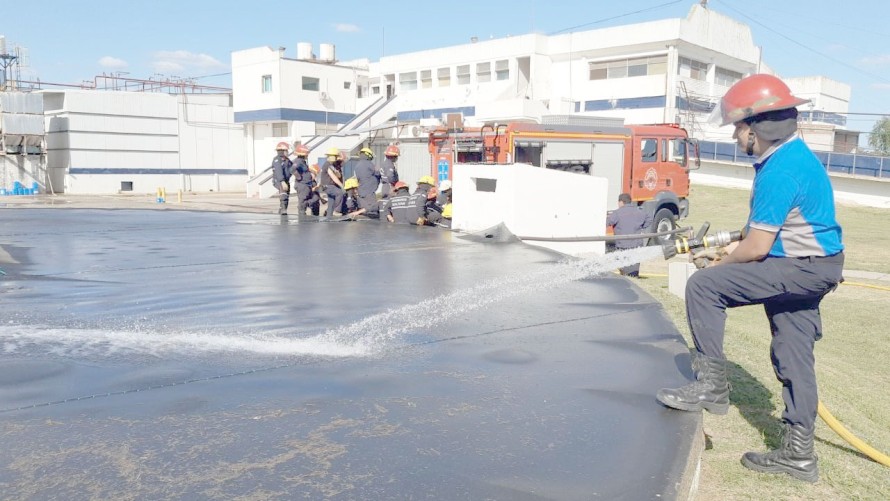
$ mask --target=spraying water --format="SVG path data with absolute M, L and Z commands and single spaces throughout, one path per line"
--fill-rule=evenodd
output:
M 321 340 L 338 345 L 352 346 L 363 353 L 373 353 L 388 346 L 393 339 L 402 334 L 432 327 L 459 315 L 526 293 L 548 290 L 569 282 L 604 273 L 624 266 L 662 256 L 661 247 L 641 247 L 580 260 L 564 260 L 538 271 L 490 280 L 467 289 L 460 290 L 371 316 L 354 323 L 329 330 L 317 337 Z M 440 308 L 440 304 L 449 304 L 447 309 Z
M 0 325 L 0 353 L 9 354 L 33 350 L 60 356 L 91 357 L 124 357 L 136 354 L 162 357 L 171 354 L 196 355 L 222 353 L 252 354 L 262 356 L 319 356 L 344 357 L 373 355 L 387 349 L 404 334 L 431 328 L 455 317 L 519 295 L 551 289 L 569 282 L 612 271 L 623 266 L 662 257 L 661 247 L 641 247 L 578 260 L 564 260 L 530 273 L 520 273 L 483 282 L 474 286 L 366 317 L 354 323 L 337 327 L 307 338 L 288 337 L 287 333 L 241 334 L 233 335 L 193 332 L 124 332 L 116 330 L 53 328 L 37 325 Z M 440 308 L 441 304 L 449 304 L 449 309 Z

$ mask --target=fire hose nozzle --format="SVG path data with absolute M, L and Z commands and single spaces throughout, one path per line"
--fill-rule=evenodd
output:
M 710 235 L 706 235 L 711 223 L 705 222 L 695 236 L 691 237 L 679 237 L 675 240 L 663 244 L 662 248 L 665 259 L 670 259 L 679 254 L 695 253 L 699 250 L 709 248 L 722 247 L 741 240 L 743 234 L 739 231 L 731 231 L 721 230 Z

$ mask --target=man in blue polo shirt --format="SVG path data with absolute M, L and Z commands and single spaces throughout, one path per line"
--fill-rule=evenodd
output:
M 748 219 L 741 242 L 721 255 L 711 253 L 695 256 L 697 265 L 704 268 L 690 277 L 686 289 L 687 320 L 696 348 L 692 366 L 698 380 L 680 388 L 659 390 L 656 398 L 667 407 L 689 411 L 707 410 L 720 415 L 728 412 L 730 387 L 727 378 L 723 341 L 727 308 L 762 303 L 772 329 L 771 358 L 776 377 L 782 384 L 784 436 L 781 448 L 765 453 L 746 452 L 742 459 L 743 465 L 758 472 L 785 473 L 804 481 L 815 482 L 818 478 L 817 458 L 814 452 L 814 434 L 818 400 L 814 363 L 814 344 L 822 335 L 819 306 L 823 297 L 841 282 L 844 258 L 840 227 L 836 219 L 832 187 L 826 170 L 797 134 L 797 106 L 808 101 L 793 96 L 788 86 L 774 76 L 758 74 L 746 77 L 735 84 L 722 99 L 718 110 L 722 125 L 735 124 L 734 138 L 748 155 L 757 155 Z

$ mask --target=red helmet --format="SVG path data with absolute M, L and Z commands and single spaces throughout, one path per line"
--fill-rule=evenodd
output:
M 294 152 L 296 156 L 301 157 L 307 157 L 309 154 L 309 149 L 305 146 L 301 144 L 301 145 L 296 146 Z
M 276 146 L 276 150 L 282 150 L 286 151 L 289 150 L 289 144 L 286 142 L 279 142 Z
M 386 148 L 384 155 L 388 157 L 396 157 L 400 156 L 400 150 L 397 146 L 393 145 L 391 145 Z
M 711 121 L 722 126 L 738 122 L 762 113 L 793 108 L 810 101 L 793 96 L 788 86 L 777 77 L 765 74 L 755 74 L 742 79 L 735 83 L 724 95 L 711 117 Z
M 409 187 L 405 182 L 399 181 L 393 185 L 393 191 L 397 191 L 404 188 L 405 189 L 409 189 Z

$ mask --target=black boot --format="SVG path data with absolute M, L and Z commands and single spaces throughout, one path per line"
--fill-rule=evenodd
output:
M 703 409 L 715 414 L 723 415 L 728 412 L 730 386 L 727 380 L 725 360 L 698 355 L 693 361 L 692 365 L 696 378 L 694 382 L 679 388 L 659 390 L 656 396 L 661 403 L 672 408 L 687 411 L 699 411 Z
M 764 453 L 746 452 L 740 460 L 744 466 L 755 471 L 767 473 L 786 473 L 797 479 L 809 482 L 816 482 L 818 478 L 818 470 L 817 457 L 814 452 L 814 427 L 806 428 L 801 425 L 786 425 L 781 448 Z
M 283 200 L 280 203 L 279 209 L 278 211 L 279 215 L 287 215 L 288 202 Z

